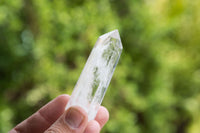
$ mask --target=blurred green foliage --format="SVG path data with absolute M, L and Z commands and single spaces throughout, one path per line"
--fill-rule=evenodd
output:
M 104 99 L 103 105 L 107 107 L 110 112 L 110 120 L 101 132 L 103 133 L 199 133 L 200 129 L 200 37 L 200 0 L 194 0 L 100 0 L 11 0 L 1 0 L 0 3 L 0 132 L 6 132 L 18 123 L 25 119 L 49 101 L 59 95 L 65 93 L 71 94 L 71 93 L 92 48 L 98 36 L 114 29 L 119 29 L 121 36 L 124 49 L 121 58 Z

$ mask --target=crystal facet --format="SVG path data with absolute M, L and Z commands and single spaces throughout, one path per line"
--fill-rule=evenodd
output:
M 120 57 L 123 48 L 118 30 L 114 30 L 99 37 L 91 53 L 77 82 L 66 108 L 67 109 L 72 106 L 79 106 L 83 108 L 88 114 L 88 119 L 89 121 L 94 119 L 104 96 L 111 79 L 116 66 Z

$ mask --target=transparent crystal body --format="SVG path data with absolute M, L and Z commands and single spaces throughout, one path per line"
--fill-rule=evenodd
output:
M 83 108 L 88 114 L 88 121 L 93 120 L 95 117 L 99 108 L 111 79 L 116 66 L 120 57 L 123 48 L 118 30 L 114 30 L 99 37 L 95 45 L 90 54 L 82 72 L 75 86 L 70 99 L 66 107 L 66 109 L 67 109 L 72 106 L 79 106 Z

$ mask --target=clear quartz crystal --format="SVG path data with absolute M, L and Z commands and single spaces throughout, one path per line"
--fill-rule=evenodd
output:
M 66 108 L 67 109 L 72 106 L 79 106 L 83 108 L 88 114 L 88 121 L 93 120 L 95 117 L 99 108 L 111 79 L 116 66 L 120 57 L 123 48 L 118 30 L 114 30 L 99 37 L 92 51 L 78 80 Z

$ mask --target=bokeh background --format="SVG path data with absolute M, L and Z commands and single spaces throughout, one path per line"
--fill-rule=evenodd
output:
M 200 0 L 87 0 L 0 0 L 0 132 L 7 132 L 18 123 L 25 119 L 49 101 L 59 95 L 64 93 L 71 94 L 74 86 L 83 68 L 89 54 L 97 39 L 100 35 L 115 29 L 119 29 L 124 49 L 121 58 L 104 99 L 103 105 L 107 107 L 110 112 L 110 119 L 106 126 L 103 128 L 102 133 L 200 133 L 200 22 Z

